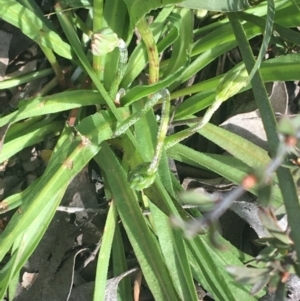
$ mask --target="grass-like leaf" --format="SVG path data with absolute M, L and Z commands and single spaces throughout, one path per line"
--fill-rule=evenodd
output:
M 57 33 L 47 27 L 45 23 L 31 11 L 14 0 L 1 1 L 0 12 L 1 18 L 19 28 L 26 35 L 34 41 L 38 42 L 43 46 L 47 47 L 51 49 L 59 55 L 68 59 L 72 59 L 72 53 L 70 45 L 63 41 Z

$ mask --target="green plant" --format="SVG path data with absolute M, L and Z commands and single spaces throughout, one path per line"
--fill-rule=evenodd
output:
M 238 250 L 219 235 L 218 240 L 228 248 L 225 253 L 210 244 L 209 236 L 203 235 L 189 240 L 169 224 L 169 215 L 176 215 L 186 219 L 192 214 L 197 216 L 196 212 L 187 213 L 175 200 L 182 189 L 168 168 L 168 157 L 191 165 L 204 167 L 238 184 L 254 168 L 267 165 L 269 158 L 265 151 L 240 137 L 208 123 L 216 107 L 241 90 L 249 89 L 251 84 L 266 130 L 272 156 L 276 156 L 279 143 L 275 120 L 263 83 L 276 80 L 297 80 L 300 58 L 297 53 L 280 56 L 261 63 L 271 35 L 274 18 L 274 1 L 262 2 L 242 12 L 234 12 L 249 6 L 245 0 L 239 8 L 232 4 L 211 7 L 197 6 L 190 1 L 184 2 L 187 7 L 175 6 L 181 1 L 169 0 L 159 1 L 127 0 L 61 1 L 55 4 L 55 12 L 66 39 L 60 36 L 33 1 L 0 0 L 0 17 L 18 27 L 29 37 L 38 43 L 51 65 L 56 77 L 52 83 L 59 84 L 61 92 L 51 94 L 52 84 L 45 87 L 39 96 L 19 103 L 18 110 L 0 118 L 0 126 L 10 125 L 0 157 L 2 162 L 29 145 L 37 144 L 48 133 L 58 134 L 59 138 L 44 174 L 22 192 L 11 196 L 0 203 L 1 212 L 19 208 L 0 237 L 0 261 L 9 253 L 10 258 L 0 273 L 0 300 L 8 292 L 13 295 L 20 270 L 43 236 L 70 181 L 93 158 L 100 167 L 105 179 L 107 195 L 112 201 L 100 250 L 96 280 L 94 300 L 104 300 L 108 263 L 113 248 L 123 245 L 116 222 L 118 216 L 121 220 L 139 263 L 147 284 L 156 300 L 197 300 L 193 279 L 197 281 L 218 300 L 258 300 L 249 294 L 250 287 L 234 283 L 226 270 L 226 265 L 243 267 L 243 260 L 252 258 Z M 189 125 L 194 124 L 194 115 L 212 105 L 204 122 L 165 138 L 159 134 L 159 142 L 165 141 L 155 153 L 158 128 L 154 113 L 163 89 L 169 89 L 171 100 L 185 96 L 185 100 L 174 112 L 174 121 L 188 120 Z M 281 167 L 277 170 L 278 186 L 274 186 L 271 205 L 276 209 L 285 204 L 296 252 L 300 258 L 300 238 L 298 234 L 300 209 L 293 179 L 288 169 Z M 180 86 L 216 59 L 237 46 L 240 48 L 245 66 L 236 84 L 235 72 L 239 66 L 228 71 L 228 76 L 214 74 L 211 78 L 184 88 Z M 284 40 L 300 46 L 300 34 L 288 28 L 299 26 L 298 1 L 277 0 L 274 28 Z M 226 156 L 198 152 L 178 142 L 196 131 L 234 155 L 230 159 Z M 151 172 L 151 183 L 143 186 L 143 192 L 134 190 L 128 180 L 128 174 L 138 166 L 154 159 L 155 167 Z M 194 11 L 189 8 L 228 11 L 220 20 L 194 29 Z M 98 43 L 97 33 L 108 27 L 112 45 L 94 45 L 92 54 L 84 41 L 94 35 L 93 42 Z M 62 57 L 72 70 L 82 72 L 72 83 L 80 92 L 70 87 L 57 57 Z M 256 63 L 250 48 L 248 40 L 265 32 L 262 49 Z M 55 114 L 70 110 L 77 118 L 75 125 L 70 121 L 53 121 Z M 33 75 L 1 82 L 0 89 L 33 79 Z M 140 203 L 148 204 L 151 214 L 150 220 L 141 213 Z M 84 21 L 77 13 L 77 7 L 93 12 Z M 126 267 L 125 257 L 119 254 L 112 263 Z M 88 116 L 83 108 L 94 104 L 99 111 Z M 136 45 L 134 39 L 135 26 L 143 40 Z M 119 292 L 120 300 L 131 300 L 124 289 Z M 117 156 L 112 145 L 122 148 L 122 159 Z M 147 76 L 148 83 L 138 84 L 142 74 Z M 124 40 L 129 49 L 127 66 Z M 250 189 L 252 193 L 259 194 L 260 190 L 255 186 Z M 91 79 L 91 85 L 83 89 L 86 79 Z M 153 15 L 153 23 L 147 21 Z M 228 84 L 234 88 L 228 92 Z

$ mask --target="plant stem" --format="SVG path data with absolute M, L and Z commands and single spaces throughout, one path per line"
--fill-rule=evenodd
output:
M 93 9 L 93 32 L 95 33 L 101 29 L 103 28 L 103 4 L 104 6 L 103 0 L 94 0 Z M 101 74 L 103 70 L 103 56 L 98 56 L 94 55 L 93 58 L 93 68 L 95 71 L 99 79 L 101 78 Z
M 64 90 L 66 88 L 65 77 L 63 72 L 56 58 L 56 57 L 51 49 L 43 46 L 40 43 L 39 45 L 40 47 L 44 53 L 52 67 L 54 71 L 59 84 L 61 88 L 62 89 Z
M 145 45 L 148 57 L 149 65 L 149 75 L 148 84 L 152 84 L 157 82 L 159 78 L 159 58 L 156 43 L 151 30 L 148 24 L 144 18 L 142 18 L 137 25 L 138 30 L 142 38 Z
M 76 27 L 81 30 L 84 34 L 90 38 L 91 38 L 93 33 L 90 29 L 82 20 L 76 13 L 75 16 L 73 18 L 73 22 Z
M 164 89 L 162 93 L 165 94 L 163 98 L 162 112 L 161 117 L 161 121 L 159 129 L 157 136 L 157 145 L 155 150 L 155 154 L 152 160 L 148 170 L 147 172 L 151 174 L 152 173 L 156 172 L 158 170 L 159 162 L 163 152 L 165 138 L 168 130 L 168 128 L 170 117 L 170 95 L 168 90 Z
M 46 84 L 45 84 L 41 90 L 34 94 L 34 97 L 40 97 L 45 95 L 50 91 L 56 86 L 58 82 L 57 77 L 54 78 Z

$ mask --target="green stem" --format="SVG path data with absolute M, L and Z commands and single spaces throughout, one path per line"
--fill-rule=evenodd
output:
M 53 88 L 57 86 L 58 82 L 57 78 L 56 77 L 54 78 L 46 84 L 45 84 L 41 90 L 34 95 L 34 97 L 40 97 L 45 95 L 49 93 L 47 92 L 50 92 Z
M 79 29 L 87 36 L 90 38 L 92 37 L 93 33 L 90 29 L 82 20 L 77 14 L 75 14 L 73 20 L 74 25 Z
M 142 18 L 137 25 L 138 30 L 142 38 L 145 45 L 148 57 L 149 65 L 149 75 L 148 84 L 152 84 L 157 82 L 159 78 L 159 58 L 156 43 L 151 30 L 148 24 L 144 18 Z
M 215 111 L 219 108 L 223 101 L 219 100 L 220 101 L 214 101 L 210 107 L 208 108 L 200 122 L 197 123 L 189 128 L 179 132 L 169 137 L 168 141 L 165 146 L 166 149 L 168 149 L 179 143 L 181 141 L 189 137 L 197 132 L 209 122 L 211 118 Z
M 66 85 L 64 78 L 64 74 L 56 58 L 56 57 L 51 49 L 43 46 L 40 43 L 39 45 L 40 47 L 44 53 L 52 67 L 54 71 L 59 84 L 62 89 L 64 90 Z
M 94 0 L 93 9 L 93 32 L 95 33 L 99 31 L 99 30 L 103 28 L 103 22 L 104 18 L 103 13 L 103 7 L 104 5 L 103 0 Z M 95 70 L 96 74 L 100 80 L 103 71 L 103 56 L 99 56 L 95 55 L 93 57 L 93 69 Z
M 168 90 L 164 89 L 163 91 L 164 93 L 162 109 L 160 126 L 159 129 L 157 136 L 157 143 L 154 156 L 147 172 L 150 174 L 155 173 L 158 169 L 160 159 L 162 155 L 164 144 L 165 139 L 168 129 L 169 122 L 170 116 L 170 94 Z
M 114 137 L 120 136 L 124 133 L 133 125 L 144 115 L 157 103 L 159 99 L 164 98 L 165 94 L 162 93 L 162 91 L 160 91 L 151 96 L 142 109 L 134 113 L 118 126 L 114 134 Z

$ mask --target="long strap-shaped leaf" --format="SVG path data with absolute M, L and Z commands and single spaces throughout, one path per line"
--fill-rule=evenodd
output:
M 105 89 L 97 76 L 95 72 L 92 68 L 83 50 L 79 39 L 70 21 L 66 15 L 62 12 L 62 8 L 60 4 L 56 2 L 55 9 L 58 14 L 58 18 L 65 33 L 73 48 L 80 62 L 98 90 L 99 91 L 110 110 L 117 120 L 117 121 L 122 122 L 122 119 L 118 112 L 116 107 L 108 93 Z M 138 150 L 139 148 L 131 132 L 127 130 L 126 134 L 132 143 Z
M 268 0 L 268 7 L 267 20 L 264 38 L 258 57 L 253 67 L 249 73 L 243 64 L 237 67 L 237 70 L 230 70 L 221 80 L 217 88 L 215 101 L 211 105 L 207 110 L 204 115 L 202 120 L 197 124 L 183 131 L 178 133 L 173 136 L 173 143 L 175 144 L 190 136 L 198 131 L 208 123 L 212 116 L 215 112 L 221 105 L 225 101 L 239 92 L 243 88 L 247 86 L 250 82 L 253 76 L 257 71 L 261 64 L 263 57 L 265 54 L 271 37 L 275 13 L 274 0 Z
M 155 300 L 171 300 L 169 301 L 179 300 L 171 281 L 170 277 L 168 273 L 162 256 L 157 246 L 157 242 L 154 241 L 154 237 L 151 233 L 140 210 L 136 197 L 131 188 L 127 180 L 127 175 L 111 150 L 106 143 L 104 143 L 99 153 L 95 158 L 99 165 L 102 167 L 105 172 L 105 176 L 110 187 L 114 202 L 115 202 L 119 213 L 130 241 L 141 266 L 141 268 L 148 284 L 154 296 Z
M 43 20 L 42 20 L 31 11 L 16 1 L 14 0 L 0 0 L 0 17 L 9 23 L 21 29 L 23 33 L 33 40 L 38 42 L 43 46 L 48 47 L 62 56 L 68 59 L 72 59 L 72 53 L 70 45 L 64 42 L 57 33 L 50 29 Z
M 294 181 L 290 172 L 288 169 L 281 167 L 277 170 L 277 174 L 279 182 L 279 186 L 281 191 L 288 216 L 289 225 L 292 229 L 291 236 L 295 244 L 295 248 L 298 258 L 300 258 L 300 238 L 299 234 L 300 228 L 299 221 L 300 211 L 300 207 L 297 193 Z M 279 142 L 276 130 L 276 123 L 273 111 L 272 111 L 266 90 L 259 72 L 257 72 L 253 77 L 251 82 L 256 102 L 260 112 L 268 140 L 270 153 L 275 158 Z M 249 44 L 244 31 L 240 22 L 235 14 L 229 14 L 229 18 L 236 36 L 247 70 L 251 70 L 254 64 L 254 58 Z M 298 267 L 297 274 L 300 275 L 300 270 Z
M 83 120 L 77 129 L 80 134 L 74 139 L 70 133 L 70 129 L 67 130 L 60 140 L 61 145 L 59 151 L 54 153 L 45 172 L 35 185 L 29 187 L 19 195 L 22 204 L 14 215 L 7 227 L 0 237 L 0 261 L 4 258 L 5 254 L 9 251 L 16 237 L 29 230 L 33 220 L 36 220 L 36 226 L 39 231 L 37 235 L 41 239 L 42 235 L 46 230 L 61 198 L 70 180 L 96 155 L 100 148 L 100 143 L 105 139 L 109 139 L 112 135 L 112 131 L 110 127 L 111 117 L 102 115 L 98 113 Z M 33 241 L 33 244 L 28 243 L 28 247 L 23 251 L 24 255 L 18 264 L 19 268 L 24 265 L 26 261 L 35 248 L 38 241 Z M 0 287 L 0 295 L 4 295 L 5 287 Z M 49 219 L 45 219 L 44 214 L 49 215 Z

